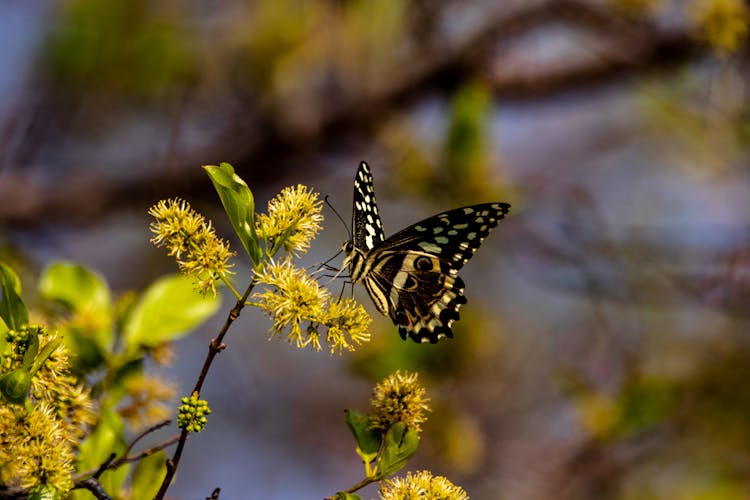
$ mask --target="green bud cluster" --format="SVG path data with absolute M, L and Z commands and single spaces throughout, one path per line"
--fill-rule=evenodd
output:
M 198 399 L 197 395 L 194 394 L 189 397 L 183 397 L 181 401 L 182 403 L 178 410 L 178 415 L 177 424 L 180 429 L 185 429 L 189 432 L 200 432 L 205 426 L 207 419 L 204 415 L 210 414 L 212 412 L 208 406 L 207 401 Z

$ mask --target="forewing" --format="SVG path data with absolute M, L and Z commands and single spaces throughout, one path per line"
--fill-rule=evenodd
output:
M 473 255 L 491 229 L 497 226 L 509 211 L 511 205 L 499 202 L 474 205 L 455 209 L 432 216 L 400 231 L 383 242 L 382 247 L 392 251 L 420 251 L 439 257 L 441 261 L 448 262 L 452 269 L 459 270 Z
M 355 247 L 369 251 L 373 249 L 384 240 L 384 233 L 375 197 L 372 174 L 368 165 L 363 161 L 359 165 L 354 182 L 354 191 L 352 217 L 353 242 Z

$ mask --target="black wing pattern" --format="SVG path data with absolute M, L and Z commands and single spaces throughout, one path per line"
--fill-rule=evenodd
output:
M 459 319 L 458 307 L 466 303 L 463 280 L 458 276 L 458 271 L 472 256 L 483 240 L 509 211 L 510 205 L 506 203 L 486 203 L 459 208 L 438 214 L 405 228 L 389 238 L 385 238 L 375 199 L 372 176 L 368 164 L 361 162 L 354 180 L 353 241 L 345 246 L 352 283 L 362 281 L 377 308 L 397 325 L 402 339 L 410 338 L 416 342 L 435 342 L 444 337 L 453 338 L 452 323 Z
M 363 161 L 359 165 L 354 182 L 354 194 L 352 218 L 353 244 L 358 248 L 366 251 L 370 251 L 383 241 L 385 237 L 375 197 L 373 179 L 369 166 Z

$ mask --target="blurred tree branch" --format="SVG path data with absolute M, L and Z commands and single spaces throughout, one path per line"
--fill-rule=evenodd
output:
M 292 157 L 300 164 L 310 165 L 310 161 L 300 162 L 299 158 L 309 156 L 330 140 L 376 130 L 386 117 L 431 92 L 449 92 L 463 82 L 478 77 L 489 82 L 498 99 L 534 99 L 573 89 L 582 90 L 658 68 L 671 68 L 678 63 L 701 57 L 707 48 L 686 26 L 668 29 L 643 20 L 629 20 L 617 12 L 585 1 L 559 0 L 501 9 L 484 19 L 471 34 L 450 45 L 432 35 L 430 30 L 420 36 L 419 55 L 399 73 L 365 95 L 345 96 L 335 99 L 314 119 L 314 125 L 301 130 L 278 120 L 243 89 L 238 89 L 235 96 L 242 104 L 212 144 L 198 149 L 178 152 L 172 144 L 163 155 L 141 174 L 132 176 L 108 176 L 82 167 L 48 185 L 32 180 L 25 170 L 16 166 L 9 168 L 14 162 L 9 129 L 25 126 L 15 150 L 31 149 L 32 153 L 44 139 L 34 134 L 34 122 L 43 121 L 47 108 L 44 103 L 32 110 L 30 118 L 18 116 L 6 129 L 4 141 L 6 171 L 0 183 L 0 220 L 10 224 L 33 224 L 61 218 L 83 221 L 124 203 L 147 202 L 157 194 L 178 189 L 189 196 L 193 190 L 203 190 L 202 171 L 196 166 L 221 160 L 234 163 L 251 182 L 257 183 L 278 174 L 278 166 L 292 165 Z M 546 65 L 498 74 L 488 71 L 502 46 L 546 26 L 560 24 L 582 30 L 599 41 L 596 56 L 552 66 Z M 178 133 L 185 112 L 181 109 L 174 113 L 173 133 Z M 254 166 L 274 164 L 274 170 Z M 186 106 L 187 99 L 181 100 L 176 106 Z

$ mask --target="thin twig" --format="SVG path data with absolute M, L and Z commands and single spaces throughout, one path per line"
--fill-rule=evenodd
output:
M 90 477 L 85 480 L 81 483 L 80 488 L 83 488 L 89 491 L 99 500 L 113 500 L 104 490 L 103 488 L 96 478 Z M 75 487 L 79 487 L 77 483 Z
M 358 490 L 376 481 L 375 479 L 365 477 L 362 481 L 361 481 L 343 492 L 344 493 L 353 493 Z M 334 500 L 338 497 L 335 495 L 330 497 L 326 497 L 325 500 Z
M 224 337 L 232 323 L 238 318 L 252 290 L 257 283 L 254 279 L 248 287 L 242 297 L 238 299 L 235 305 L 229 313 L 227 318 L 217 337 L 210 342 L 207 355 L 195 386 L 192 393 L 199 396 L 204 382 L 211 365 L 216 355 L 227 346 L 222 342 Z M 154 500 L 159 500 L 163 499 L 178 467 L 180 460 L 189 432 L 184 428 L 179 437 L 178 444 L 172 459 L 167 460 L 166 467 L 168 471 Z
M 86 479 L 91 478 L 97 479 L 107 470 L 114 470 L 127 463 L 136 462 L 175 443 L 179 438 L 179 433 L 134 455 L 128 455 L 138 441 L 147 435 L 169 424 L 171 420 L 166 420 L 147 429 L 134 438 L 121 458 L 115 460 L 115 453 L 111 454 L 98 468 L 78 473 L 73 478 L 76 487 L 85 487 L 84 483 Z

